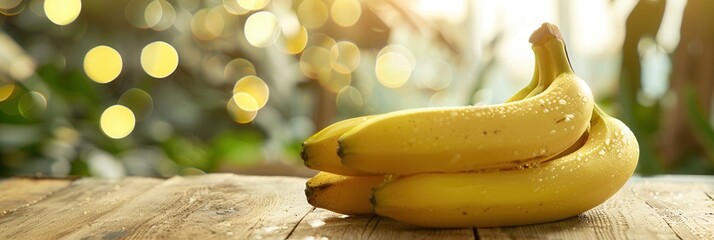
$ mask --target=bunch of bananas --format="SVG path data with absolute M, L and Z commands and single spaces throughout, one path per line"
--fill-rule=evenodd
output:
M 323 171 L 307 181 L 306 194 L 309 204 L 344 214 L 377 214 L 415 225 L 430 227 L 487 227 L 521 225 L 553 221 L 575 216 L 600 204 L 618 191 L 634 171 L 639 155 L 637 140 L 626 125 L 601 111 L 595 104 L 589 86 L 572 71 L 562 37 L 555 25 L 545 23 L 529 38 L 536 57 L 536 67 L 531 83 L 514 95 L 505 103 L 496 105 L 413 109 L 345 120 L 327 127 L 304 141 L 301 155 L 307 167 Z

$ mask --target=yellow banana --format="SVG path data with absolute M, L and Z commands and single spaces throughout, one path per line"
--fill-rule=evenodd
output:
M 607 115 L 595 106 L 589 88 L 572 71 L 564 45 L 556 27 L 545 23 L 531 38 L 536 55 L 537 69 L 530 84 L 510 98 L 508 103 L 493 106 L 407 110 L 334 124 L 307 140 L 302 154 L 308 166 L 319 165 L 332 171 L 356 172 L 360 174 L 386 174 L 386 176 L 345 176 L 323 172 L 308 180 L 306 191 L 308 202 L 314 206 L 345 214 L 369 214 L 374 213 L 407 223 L 428 227 L 489 227 L 521 225 L 548 222 L 575 216 L 602 203 L 619 190 L 633 173 L 639 157 L 639 148 L 633 133 L 620 121 Z
M 301 156 L 306 166 L 313 169 L 335 173 L 350 176 L 358 176 L 367 175 L 368 173 L 362 172 L 345 167 L 340 161 L 339 157 L 336 155 L 337 143 L 337 139 L 348 130 L 372 117 L 373 116 L 367 116 L 348 119 L 333 124 L 325 128 L 304 141 L 302 147 Z M 536 60 L 535 69 L 531 82 L 525 87 L 508 99 L 507 102 L 511 102 L 521 100 L 527 97 L 539 84 L 538 58 Z M 546 61 L 542 59 L 539 61 Z
M 349 176 L 362 176 L 371 174 L 344 167 L 336 153 L 337 149 L 337 139 L 343 134 L 355 126 L 374 116 L 362 116 L 343 120 L 332 124 L 320 131 L 316 133 L 304 141 L 302 145 L 301 155 L 304 165 L 312 169 L 324 171 Z M 532 81 L 508 100 L 510 102 L 524 99 L 528 94 L 532 92 L 539 82 L 538 77 L 537 60 L 536 67 Z
M 321 172 L 307 181 L 305 193 L 308 201 L 312 206 L 325 209 L 342 214 L 357 215 L 373 214 L 373 208 L 369 201 L 372 194 L 372 189 L 383 181 L 383 176 L 373 176 L 357 177 L 343 176 L 326 172 Z
M 498 171 L 466 173 L 422 174 L 402 177 L 379 186 L 374 192 L 373 203 L 377 214 L 415 225 L 430 227 L 487 227 L 521 225 L 548 222 L 575 216 L 600 204 L 618 191 L 632 174 L 636 166 L 639 154 L 639 149 L 634 135 L 621 121 L 600 113 L 599 108 L 593 118 L 590 132 L 584 145 L 575 151 L 562 157 L 523 169 L 509 169 Z
M 550 86 L 555 78 L 562 72 L 573 72 L 570 66 L 568 57 L 565 53 L 565 46 L 561 39 L 563 39 L 557 27 L 550 27 L 549 25 L 545 25 L 538 30 L 533 35 L 530 40 L 533 45 L 533 51 L 535 52 L 536 62 L 542 62 L 544 66 L 539 69 L 539 81 L 537 85 L 526 97 L 531 97 L 539 94 Z
M 556 31 L 545 35 L 545 41 L 533 41 L 536 55 L 547 53 L 545 57 L 537 55 L 540 75 L 538 85 L 531 92 L 533 96 L 517 101 L 497 105 L 415 109 L 394 112 L 373 117 L 345 132 L 338 140 L 338 153 L 344 165 L 355 170 L 377 174 L 411 174 L 429 172 L 448 172 L 475 171 L 480 169 L 509 167 L 547 160 L 572 145 L 588 127 L 594 104 L 592 94 L 586 83 L 575 75 L 569 65 L 564 44 Z
M 345 167 L 341 162 L 337 154 L 337 139 L 345 132 L 372 117 L 370 116 L 363 116 L 344 120 L 333 124 L 316 133 L 304 141 L 302 147 L 301 156 L 306 166 L 313 169 L 349 176 L 354 176 L 369 175 L 366 173 L 362 172 Z

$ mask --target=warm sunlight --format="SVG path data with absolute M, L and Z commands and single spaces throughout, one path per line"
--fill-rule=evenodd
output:
M 82 4 L 81 0 L 45 0 L 44 5 L 44 10 L 46 15 L 49 20 L 58 25 L 66 25 L 72 23 L 78 16 L 82 8 Z
M 165 78 L 174 72 L 177 68 L 179 60 L 177 52 L 173 46 L 163 41 L 156 41 L 145 46 L 141 52 L 141 65 L 146 73 L 155 78 Z
M 85 56 L 83 64 L 85 72 L 90 79 L 98 83 L 107 83 L 116 79 L 121 72 L 123 64 L 121 55 L 114 49 L 108 46 L 101 45 L 91 49 Z
M 120 139 L 125 137 L 129 135 L 134 129 L 136 122 L 135 116 L 133 112 L 128 108 L 124 106 L 120 105 L 113 105 L 105 110 L 102 114 L 100 118 L 100 126 L 103 132 L 109 137 L 115 139 Z

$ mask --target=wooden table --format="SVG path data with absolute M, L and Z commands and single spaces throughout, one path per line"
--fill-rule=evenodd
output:
M 501 239 L 505 238 L 595 239 L 714 239 L 714 177 L 674 176 L 651 178 L 633 178 L 619 193 L 602 205 L 576 217 L 553 223 L 504 228 L 450 229 L 423 229 L 376 216 L 346 216 L 315 208 L 307 204 L 303 192 L 305 179 L 292 177 L 265 177 L 224 174 L 211 174 L 199 176 L 162 179 L 134 177 L 112 180 L 89 178 L 74 180 L 13 178 L 0 181 L 0 239 L 202 239 Z

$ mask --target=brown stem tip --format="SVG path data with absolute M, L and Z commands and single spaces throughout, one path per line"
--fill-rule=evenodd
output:
M 556 25 L 546 22 L 541 25 L 541 27 L 534 31 L 532 35 L 530 36 L 529 41 L 530 43 L 535 44 L 542 43 L 552 38 L 560 39 L 561 40 L 563 39 L 558 27 Z

